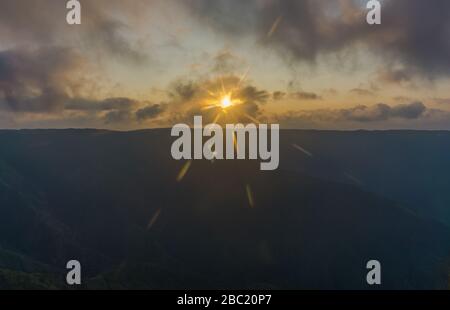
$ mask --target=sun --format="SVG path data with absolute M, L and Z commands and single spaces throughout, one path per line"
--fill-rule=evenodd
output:
M 220 101 L 220 106 L 224 109 L 226 109 L 232 106 L 233 104 L 233 100 L 232 102 L 231 96 L 232 95 L 228 94 L 224 96 L 223 96 Z
M 229 79 L 224 81 L 224 77 L 220 76 L 209 85 L 208 84 L 202 87 L 203 91 L 210 97 L 206 97 L 202 103 L 202 110 L 206 110 L 213 109 L 217 114 L 214 120 L 217 121 L 221 117 L 227 115 L 235 115 L 235 113 L 243 113 L 239 107 L 241 105 L 245 104 L 244 96 L 242 98 L 243 90 L 242 85 L 244 82 L 246 74 L 239 79 Z

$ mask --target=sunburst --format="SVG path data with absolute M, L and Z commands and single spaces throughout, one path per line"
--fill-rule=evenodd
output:
M 242 96 L 243 87 L 242 86 L 247 78 L 250 68 L 248 68 L 244 74 L 232 85 L 225 85 L 224 80 L 225 77 L 219 77 L 220 85 L 215 87 L 203 87 L 203 90 L 209 97 L 203 104 L 202 110 L 208 110 L 213 109 L 217 113 L 214 118 L 213 123 L 218 123 L 222 116 L 229 118 L 229 117 L 239 119 L 246 118 L 252 122 L 259 124 L 259 121 L 255 118 L 247 114 L 244 109 L 239 109 L 240 104 L 241 105 L 246 103 L 245 96 Z M 177 181 L 181 182 L 191 167 L 192 161 L 187 161 L 182 167 L 177 177 Z M 255 205 L 254 195 L 249 183 L 245 187 L 245 191 L 248 201 L 249 207 L 254 207 Z M 235 133 L 233 136 L 233 142 L 236 153 L 238 147 Z
M 226 109 L 232 106 L 233 104 L 233 102 L 230 94 L 228 94 L 223 97 L 222 97 L 220 101 L 220 106 L 223 108 L 221 109 Z
M 243 103 L 243 100 L 238 96 L 240 88 L 235 88 L 229 91 L 224 88 L 223 90 L 218 93 L 215 93 L 209 90 L 208 93 L 212 98 L 206 102 L 206 105 L 202 108 L 206 110 L 215 108 L 219 108 L 219 113 L 224 112 Z

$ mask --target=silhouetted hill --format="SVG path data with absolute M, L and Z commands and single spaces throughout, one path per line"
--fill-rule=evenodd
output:
M 64 288 L 65 265 L 68 260 L 77 259 L 82 263 L 84 288 L 326 288 L 367 288 L 365 263 L 375 258 L 383 264 L 383 288 L 447 288 L 450 250 L 450 231 L 448 227 L 449 169 L 450 134 L 445 132 L 339 132 L 285 131 L 281 133 L 280 169 L 272 172 L 259 171 L 259 163 L 248 161 L 194 161 L 180 183 L 176 178 L 185 163 L 172 160 L 170 154 L 172 139 L 168 130 L 113 132 L 97 130 L 29 130 L 23 131 L 0 131 L 0 287 Z
M 284 159 L 281 163 L 282 167 L 295 170 L 313 176 L 334 181 L 347 183 L 397 201 L 423 216 L 432 217 L 450 227 L 450 184 L 449 180 L 450 168 L 450 161 L 447 156 L 450 152 L 450 132 L 446 131 L 371 131 L 342 132 L 324 131 L 285 131 L 282 138 Z M 297 144 L 311 153 L 312 158 L 301 152 L 288 151 L 292 144 Z

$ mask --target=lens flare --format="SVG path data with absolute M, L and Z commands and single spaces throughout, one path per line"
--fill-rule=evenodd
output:
M 234 104 L 233 103 L 231 99 L 231 95 L 228 94 L 221 98 L 220 105 L 223 109 L 225 109 L 230 107 Z

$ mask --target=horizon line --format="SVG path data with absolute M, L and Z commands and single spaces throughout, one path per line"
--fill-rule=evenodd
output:
M 102 131 L 122 133 L 129 133 L 145 131 L 154 131 L 171 130 L 171 127 L 164 127 L 150 128 L 140 129 L 122 130 L 118 129 L 96 128 L 87 127 L 83 128 L 71 127 L 65 128 L 15 128 L 0 128 L 0 132 L 4 132 L 7 131 L 11 132 L 28 131 Z M 280 128 L 279 131 L 292 131 L 333 132 L 398 132 L 446 132 L 450 133 L 450 129 L 313 129 L 291 128 Z

